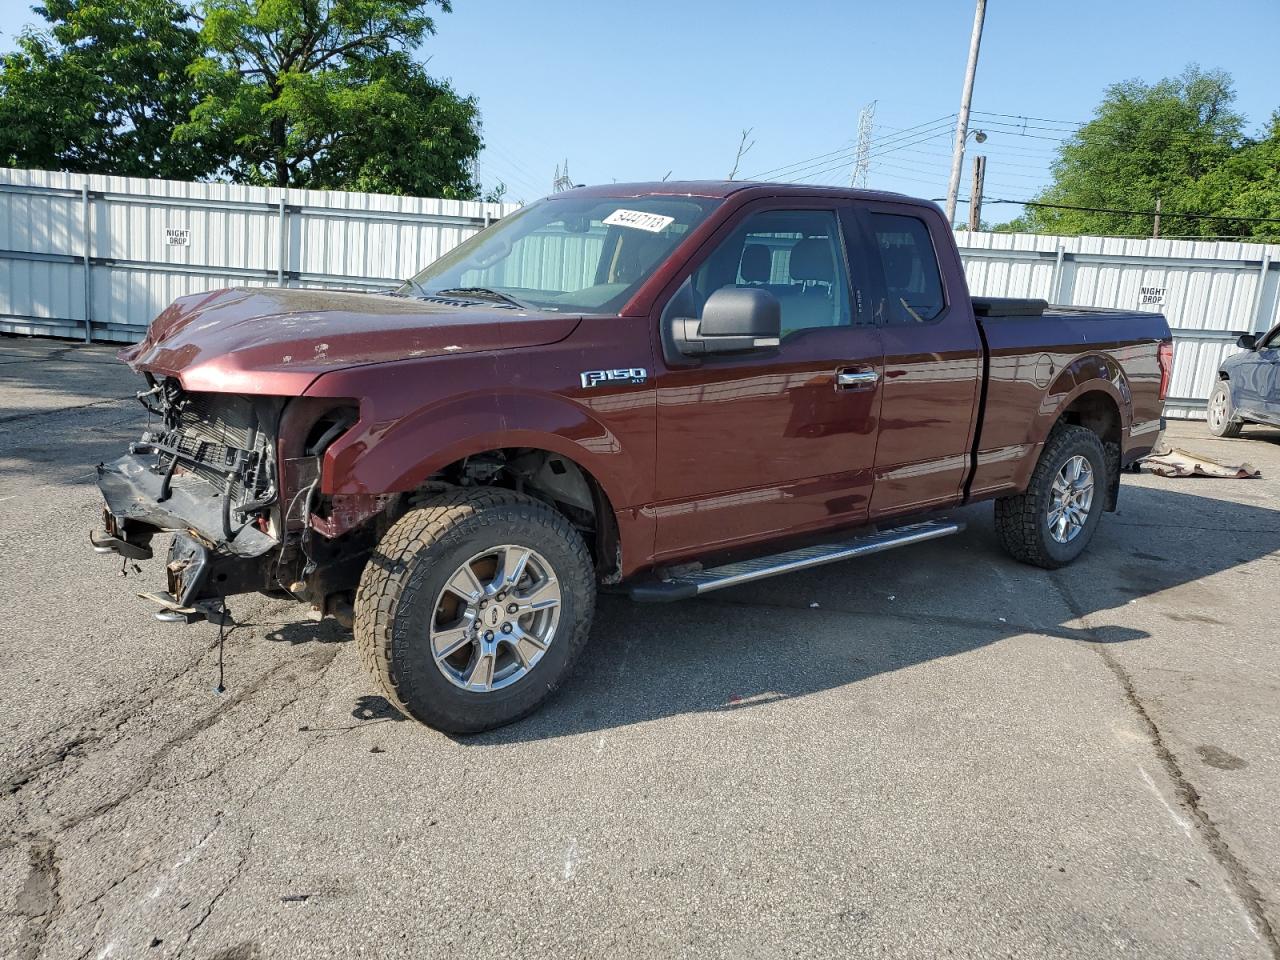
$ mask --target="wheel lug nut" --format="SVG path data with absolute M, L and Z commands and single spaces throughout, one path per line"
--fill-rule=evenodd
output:
M 507 612 L 510 614 L 514 614 L 517 612 L 518 608 L 515 603 L 510 603 L 507 608 Z
M 492 631 L 486 631 L 484 634 L 484 640 L 487 642 L 492 642 L 495 636 Z
M 503 623 L 501 629 L 504 634 L 510 634 L 512 631 L 512 625 L 509 623 Z

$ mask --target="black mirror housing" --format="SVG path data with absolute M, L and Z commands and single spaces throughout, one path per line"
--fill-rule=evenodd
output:
M 1256 335 L 1252 333 L 1241 333 L 1237 341 L 1237 346 L 1243 349 L 1250 350 L 1256 349 L 1257 339 Z
M 781 330 L 781 306 L 776 296 L 764 289 L 749 287 L 724 287 L 711 294 L 704 307 L 698 333 L 704 338 L 727 337 L 749 337 L 755 339 L 779 339 Z
M 781 307 L 777 298 L 769 291 L 757 288 L 724 287 L 711 294 L 703 307 L 701 319 L 677 315 L 663 323 L 664 354 L 670 362 L 681 356 L 686 364 L 706 355 L 748 352 L 776 348 L 780 345 L 781 323 Z M 685 289 L 674 298 L 671 307 L 689 308 L 693 305 Z

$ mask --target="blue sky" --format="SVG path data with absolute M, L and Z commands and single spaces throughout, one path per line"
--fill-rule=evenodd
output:
M 945 119 L 957 110 L 973 10 L 972 0 L 860 0 L 576 2 L 565 0 L 454 0 L 454 13 L 438 15 L 438 32 L 421 50 L 432 72 L 480 100 L 487 144 L 479 165 L 486 187 L 502 179 L 512 198 L 530 200 L 549 191 L 556 164 L 567 159 L 574 182 L 646 179 L 722 178 L 729 173 L 742 129 L 751 128 L 754 143 L 739 172 L 747 177 L 785 167 L 774 178 L 847 184 L 859 110 L 876 100 L 870 186 L 937 198 L 945 192 L 951 144 Z M 1280 66 L 1274 50 L 1280 31 L 1280 0 L 1121 0 L 1050 3 L 1039 0 L 990 0 L 974 99 L 974 125 L 988 133 L 987 197 L 1027 198 L 1044 184 L 1055 146 L 1073 124 L 1087 120 L 1107 84 L 1136 76 L 1149 81 L 1178 73 L 1191 61 L 1233 73 L 1240 109 L 1256 129 L 1280 103 Z M 6 47 L 29 15 L 30 0 L 0 0 L 0 45 Z M 987 207 L 985 219 L 1005 219 L 1014 208 Z

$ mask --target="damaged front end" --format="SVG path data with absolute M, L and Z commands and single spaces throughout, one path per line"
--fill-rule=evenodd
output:
M 158 379 L 147 375 L 149 389 L 138 395 L 152 418 L 147 429 L 122 458 L 98 466 L 98 484 L 105 501 L 102 527 L 89 537 L 95 550 L 135 560 L 152 557 L 151 541 L 157 532 L 173 532 L 166 563 L 166 590 L 141 595 L 160 605 L 159 619 L 187 621 L 222 618 L 226 596 L 259 592 L 311 600 L 324 612 L 327 592 L 315 598 L 309 579 L 322 591 L 336 581 L 332 561 L 341 560 L 341 576 L 349 577 L 356 560 L 330 545 L 309 551 L 312 510 L 317 506 L 320 469 L 324 448 L 356 421 L 355 407 L 280 397 L 187 392 L 175 378 Z

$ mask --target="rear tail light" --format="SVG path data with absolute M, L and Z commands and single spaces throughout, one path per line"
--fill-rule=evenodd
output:
M 1159 398 L 1161 402 L 1165 401 L 1168 395 L 1172 377 L 1174 351 L 1172 341 L 1161 342 L 1158 351 L 1158 361 L 1160 372 Z

